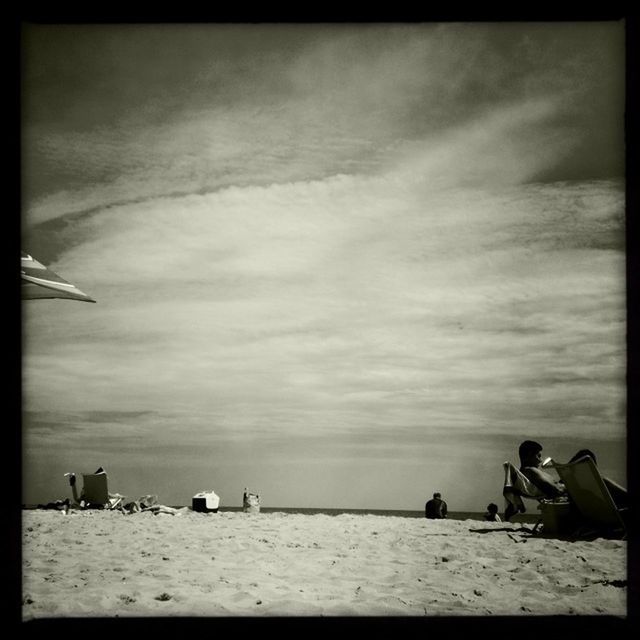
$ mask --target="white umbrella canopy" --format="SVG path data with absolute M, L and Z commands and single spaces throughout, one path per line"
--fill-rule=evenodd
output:
M 95 300 L 67 281 L 40 263 L 27 253 L 21 251 L 21 296 L 22 300 L 31 299 L 62 298 L 95 303 Z

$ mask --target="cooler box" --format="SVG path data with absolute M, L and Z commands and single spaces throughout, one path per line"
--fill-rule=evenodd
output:
M 218 511 L 220 498 L 212 491 L 204 491 L 194 495 L 192 499 L 192 511 L 207 513 L 213 512 L 214 513 Z
M 569 533 L 576 527 L 576 514 L 572 504 L 568 502 L 552 502 L 546 503 L 542 502 L 539 507 L 541 511 L 544 533 Z

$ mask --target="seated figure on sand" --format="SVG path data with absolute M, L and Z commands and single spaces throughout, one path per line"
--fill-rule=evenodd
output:
M 542 445 L 532 440 L 525 440 L 519 445 L 520 470 L 524 476 L 549 498 L 555 498 L 567 495 L 566 489 L 563 483 L 555 478 L 543 469 Z M 614 501 L 619 508 L 628 506 L 627 490 L 604 476 L 602 478 Z M 582 449 L 575 454 L 569 462 L 573 462 L 585 456 L 589 456 L 597 464 L 596 455 L 588 449 Z M 515 509 L 510 503 L 505 514 L 505 519 L 509 519 L 515 513 Z
M 76 474 L 71 472 L 64 474 L 69 480 L 73 496 L 73 503 L 68 506 L 73 509 L 100 508 L 112 509 L 121 508 L 126 496 L 116 493 L 111 493 L 107 491 L 107 484 L 106 473 L 102 467 L 99 467 L 95 474 L 83 475 L 85 484 L 80 494 L 78 496 L 76 481 Z M 86 483 L 89 481 L 93 483 L 92 491 L 87 496 L 87 490 Z M 99 486 L 95 486 L 94 478 L 102 481 Z
M 446 518 L 447 512 L 447 504 L 441 497 L 441 493 L 435 492 L 431 500 L 427 501 L 425 505 L 425 517 L 429 519 L 442 519 Z
M 249 513 L 260 513 L 260 495 L 249 492 L 248 488 L 245 487 L 243 497 L 243 511 Z
M 502 521 L 498 513 L 498 507 L 495 503 L 491 503 L 487 506 L 487 510 L 484 516 L 484 520 L 487 521 L 501 522 Z

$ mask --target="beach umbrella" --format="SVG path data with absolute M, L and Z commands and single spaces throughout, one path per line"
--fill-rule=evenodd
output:
M 68 282 L 24 252 L 21 252 L 21 299 L 36 299 L 59 298 L 70 299 L 95 303 L 96 301 L 72 284 Z

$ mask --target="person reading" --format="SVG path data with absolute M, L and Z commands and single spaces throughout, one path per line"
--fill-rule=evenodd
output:
M 543 460 L 542 457 L 542 445 L 534 441 L 526 440 L 520 444 L 518 451 L 521 465 L 520 470 L 525 477 L 529 480 L 548 497 L 553 498 L 566 495 L 566 490 L 563 483 L 556 479 L 541 468 Z

